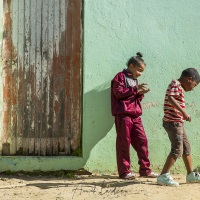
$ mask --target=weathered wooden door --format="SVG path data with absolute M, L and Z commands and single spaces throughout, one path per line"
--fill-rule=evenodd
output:
M 81 107 L 82 85 L 82 73 L 81 69 L 82 63 L 82 20 L 81 16 L 82 10 L 82 0 L 4 0 L 4 10 L 3 23 L 4 27 L 3 40 L 3 97 L 4 106 L 3 117 L 2 149 L 2 155 L 69 155 L 81 147 Z

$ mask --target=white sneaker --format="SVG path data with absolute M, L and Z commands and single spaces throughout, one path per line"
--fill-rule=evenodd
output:
M 175 182 L 171 176 L 170 177 L 170 173 L 164 173 L 166 174 L 159 175 L 157 179 L 157 184 L 161 185 L 170 186 L 179 186 L 179 183 Z
M 193 172 L 189 174 L 186 176 L 186 182 L 189 183 L 200 183 L 200 174 L 197 172 Z
M 127 174 L 123 179 L 135 179 L 136 178 L 136 174 L 135 173 L 131 173 L 131 172 Z
M 141 176 L 141 177 L 148 178 L 156 178 L 160 175 L 156 174 L 158 173 L 152 172 L 151 173 L 145 176 Z

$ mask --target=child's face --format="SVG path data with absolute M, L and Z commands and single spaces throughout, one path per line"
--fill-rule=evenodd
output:
M 195 86 L 196 87 L 198 85 L 195 80 L 194 82 L 192 79 L 192 77 L 190 77 L 186 80 L 186 84 L 184 85 L 184 89 L 186 92 L 189 91 L 193 90 Z
M 144 64 L 136 65 L 130 64 L 128 68 L 129 70 L 132 74 L 134 79 L 136 79 L 140 76 L 141 76 L 143 72 L 145 69 L 145 65 Z

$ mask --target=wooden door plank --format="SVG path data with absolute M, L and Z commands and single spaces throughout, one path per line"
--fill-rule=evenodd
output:
M 54 5 L 55 1 L 53 0 L 49 0 L 49 4 L 48 21 L 48 56 L 47 81 L 47 131 L 46 135 L 47 133 L 46 149 L 46 153 L 48 156 L 53 154 L 52 153 L 53 149 L 52 145 L 53 129 L 53 93 L 54 95 L 53 86 L 53 73 L 52 69 L 53 65 L 53 61 L 54 37 Z
M 15 155 L 16 153 L 16 141 L 17 123 L 17 100 L 18 96 L 17 95 L 18 75 L 18 67 L 17 63 L 18 57 L 18 51 L 17 47 L 18 43 L 18 17 L 19 13 L 18 6 L 18 2 L 16 1 L 12 1 L 11 4 L 12 10 L 11 8 L 12 22 L 12 62 L 11 81 L 11 115 L 10 134 L 11 138 L 9 139 L 12 141 L 10 145 L 10 155 Z
M 80 93 L 81 89 L 80 85 L 82 81 L 81 80 L 80 73 L 81 59 L 80 55 L 81 45 L 80 41 L 81 29 L 81 25 L 80 21 L 81 15 L 81 6 L 80 1 L 77 1 L 69 0 L 68 12 L 67 19 L 68 25 L 67 32 L 67 36 L 68 36 L 67 40 L 70 44 L 67 45 L 67 62 L 69 66 L 70 70 L 70 79 L 71 85 L 70 89 L 71 93 L 69 94 L 71 98 L 70 99 L 71 112 L 70 113 L 71 118 L 70 119 L 70 147 L 72 150 L 76 150 L 80 145 L 80 113 L 81 109 L 80 104 L 80 97 L 81 99 Z
M 9 155 L 10 153 L 10 144 L 8 141 L 10 135 L 9 134 L 9 127 L 11 119 L 10 118 L 11 95 L 11 90 L 10 86 L 11 82 L 10 78 L 11 74 L 12 60 L 12 50 L 11 52 L 12 46 L 12 40 L 11 36 L 12 30 L 12 25 L 11 12 L 10 14 L 11 8 L 11 1 L 9 0 L 5 0 L 3 5 L 4 7 L 3 27 L 4 28 L 3 47 L 4 50 L 2 55 L 3 61 L 3 135 L 1 139 L 2 145 L 2 155 Z
M 53 113 L 54 118 L 53 127 L 53 136 L 52 140 L 53 146 L 53 155 L 58 155 L 58 135 L 57 137 L 58 131 L 58 127 L 59 123 L 58 120 L 59 102 L 59 96 L 57 91 L 58 87 L 57 82 L 58 84 L 58 79 L 57 75 L 59 68 L 60 61 L 59 60 L 59 53 L 60 55 L 59 48 L 59 38 L 60 34 L 59 23 L 60 15 L 59 10 L 60 4 L 58 0 L 54 5 L 54 43 L 53 62 L 53 89 L 54 93 L 53 98 L 54 96 L 53 107 Z
M 46 116 L 47 108 L 47 95 L 48 97 L 47 90 L 47 84 L 48 70 L 47 72 L 48 64 L 48 60 L 47 62 L 48 56 L 48 12 L 49 4 L 48 0 L 43 0 L 42 3 L 42 30 L 41 28 L 42 36 L 42 59 L 42 64 L 41 62 L 42 68 L 41 72 L 42 74 L 42 86 L 41 84 L 42 92 L 42 108 L 41 112 L 42 116 L 41 120 L 42 120 L 41 124 L 42 128 L 40 138 L 40 155 L 45 156 L 46 154 L 46 138 L 47 120 Z
M 72 131 L 71 146 L 72 150 L 77 150 L 80 145 L 81 130 L 80 129 L 80 117 L 81 109 L 80 105 L 81 97 L 81 86 L 82 82 L 80 74 L 81 60 L 81 53 L 80 55 L 81 45 L 80 39 L 81 31 L 81 5 L 81 1 L 77 0 L 74 0 L 72 6 L 73 4 L 73 13 L 72 20 L 73 18 L 72 41 L 73 45 L 72 52 L 72 67 L 73 65 L 72 74 L 73 80 L 72 89 L 73 93 L 72 94 L 72 108 L 73 108 L 71 125 L 73 126 Z
M 41 23 L 42 17 L 41 19 L 42 13 L 42 0 L 37 0 L 36 11 L 37 9 L 36 17 L 37 15 L 36 22 L 36 92 L 35 96 L 36 100 L 36 104 L 35 123 L 35 155 L 41 156 L 40 155 L 40 136 L 42 128 L 41 126 L 41 122 L 42 112 L 41 114 L 42 108 L 42 87 L 41 89 L 42 81 L 42 64 L 41 60 L 42 58 L 41 53 L 42 55 L 41 49 L 41 45 L 42 45 L 41 41 L 42 41 L 41 29 L 42 21 Z
M 72 17 L 71 0 L 67 0 L 66 23 L 66 68 L 65 79 L 67 87 L 65 91 L 65 129 L 66 133 L 65 146 L 65 150 L 66 154 L 70 154 L 71 150 L 70 144 L 71 132 L 72 127 L 71 126 L 71 122 L 72 110 L 71 106 L 72 96 L 72 89 L 71 91 L 72 85 L 71 69 L 72 67 L 71 59 L 72 55 L 71 53 L 72 45 L 72 31 L 71 33 L 72 27 Z
M 31 110 L 30 115 L 30 123 L 29 142 L 29 147 L 28 154 L 30 155 L 34 155 L 35 153 L 35 126 L 36 104 L 36 98 L 35 100 L 36 89 L 35 84 L 36 86 L 36 76 L 35 78 L 36 70 L 36 17 L 37 19 L 36 12 L 37 14 L 36 7 L 36 1 L 30 1 L 31 5 L 30 15 L 30 38 L 30 82 L 31 86 L 30 90 L 31 94 L 30 107 Z
M 24 92 L 23 101 L 24 101 L 23 114 L 23 122 L 24 120 L 23 127 L 23 151 L 23 155 L 28 155 L 29 143 L 30 122 L 30 116 L 31 112 L 30 107 L 31 95 L 30 91 L 31 87 L 30 78 L 30 67 L 29 69 L 30 63 L 30 10 L 31 12 L 30 1 L 25 0 L 24 3 L 24 39 L 25 37 L 24 46 L 24 67 L 23 65 L 24 77 L 23 88 Z
M 22 145 L 23 135 L 24 117 L 23 119 L 24 109 L 24 68 L 23 70 L 24 62 L 24 0 L 18 0 L 19 17 L 18 18 L 19 22 L 18 23 L 20 28 L 18 30 L 18 81 L 18 100 L 17 105 L 18 103 L 18 108 L 17 135 L 17 153 L 18 155 L 22 155 L 22 151 L 23 146 Z
M 66 20 L 65 13 L 66 9 L 65 0 L 60 0 L 60 17 L 59 22 L 60 30 L 59 53 L 60 51 L 59 58 L 60 56 L 59 63 L 60 67 L 59 68 L 59 72 L 58 76 L 59 78 L 59 82 L 57 88 L 58 88 L 59 100 L 59 110 L 58 117 L 59 125 L 58 129 L 59 135 L 58 134 L 59 151 L 59 155 L 65 155 L 65 141 L 66 133 L 64 129 L 65 119 L 65 90 L 67 86 L 66 87 L 65 80 L 65 70 L 66 72 L 65 65 L 66 67 L 65 59 L 66 45 L 65 47 L 66 41 Z

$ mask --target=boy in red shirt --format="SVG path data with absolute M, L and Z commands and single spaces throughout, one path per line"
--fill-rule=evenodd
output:
M 117 74 L 111 82 L 111 104 L 112 114 L 115 118 L 115 123 L 117 135 L 116 142 L 117 165 L 118 169 L 119 177 L 125 179 L 130 179 L 135 178 L 136 175 L 130 171 L 130 144 L 134 148 L 137 154 L 139 161 L 138 163 L 140 166 L 139 172 L 140 176 L 145 176 L 155 178 L 159 175 L 155 173 L 150 169 L 150 162 L 148 156 L 148 142 L 143 126 L 141 118 L 142 112 L 141 102 L 144 96 L 149 90 L 144 83 L 138 84 L 137 77 L 141 76 L 146 66 L 142 58 L 142 54 L 138 52 L 137 55 L 130 58 L 127 64 L 127 68 Z
M 157 179 L 157 183 L 161 185 L 178 186 L 179 184 L 172 179 L 169 172 L 171 168 L 174 164 L 178 158 L 182 157 L 186 168 L 187 169 L 186 182 L 190 183 L 191 182 L 200 182 L 200 177 L 199 173 L 195 173 L 192 168 L 191 149 L 184 127 L 184 120 L 191 122 L 191 117 L 185 110 L 184 92 L 190 91 L 194 89 L 194 87 L 198 85 L 200 81 L 200 76 L 196 69 L 192 68 L 188 68 L 183 71 L 180 78 L 177 80 L 172 80 L 167 89 L 164 102 L 164 109 L 163 126 L 168 134 L 171 144 L 171 151 L 168 156 L 162 171 L 160 175 Z

